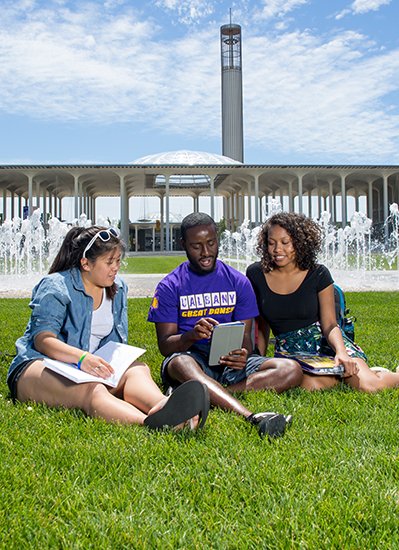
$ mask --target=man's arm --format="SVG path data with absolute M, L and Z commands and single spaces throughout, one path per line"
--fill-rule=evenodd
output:
M 202 318 L 198 320 L 193 329 L 182 334 L 178 334 L 178 325 L 175 323 L 166 323 L 156 322 L 156 329 L 159 351 L 165 356 L 175 353 L 187 351 L 195 342 L 204 339 L 208 339 L 211 337 L 213 328 L 217 324 L 217 321 L 211 318 Z

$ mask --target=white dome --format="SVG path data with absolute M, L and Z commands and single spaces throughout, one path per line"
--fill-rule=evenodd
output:
M 240 162 L 224 156 L 211 153 L 185 150 L 181 150 L 179 151 L 165 152 L 142 157 L 132 162 L 132 164 L 143 165 L 233 165 L 242 164 Z

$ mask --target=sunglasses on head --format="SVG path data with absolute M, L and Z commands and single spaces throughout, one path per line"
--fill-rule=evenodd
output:
M 85 248 L 83 252 L 82 258 L 86 258 L 86 254 L 89 249 L 90 249 L 97 238 L 99 238 L 104 242 L 106 242 L 110 240 L 111 236 L 117 238 L 119 237 L 120 233 L 118 229 L 113 227 L 109 227 L 111 228 L 101 230 L 97 232 L 89 242 Z

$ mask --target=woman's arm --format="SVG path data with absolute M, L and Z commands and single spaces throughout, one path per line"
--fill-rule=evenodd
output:
M 87 352 L 80 366 L 82 371 L 101 377 L 105 379 L 112 375 L 114 371 L 110 364 L 105 360 L 86 351 L 75 347 L 61 341 L 52 333 L 47 330 L 36 335 L 34 339 L 34 345 L 37 351 L 50 358 L 67 363 L 77 364 L 85 352 Z
M 255 321 L 257 327 L 255 327 L 255 334 L 257 334 L 256 340 L 256 344 L 260 354 L 264 356 L 266 354 L 269 343 L 270 333 L 270 326 L 263 318 L 259 316 Z
M 335 361 L 337 365 L 342 364 L 345 369 L 345 375 L 350 376 L 356 374 L 358 371 L 358 367 L 356 362 L 354 359 L 350 358 L 347 352 L 340 328 L 337 323 L 335 308 L 334 290 L 333 285 L 330 285 L 318 293 L 320 317 L 320 323 L 323 334 L 331 347 L 335 352 Z

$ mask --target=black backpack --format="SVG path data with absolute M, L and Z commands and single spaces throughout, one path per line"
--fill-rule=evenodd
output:
M 346 306 L 345 295 L 343 291 L 338 285 L 334 283 L 334 291 L 336 314 L 337 322 L 339 326 L 345 335 L 353 342 L 355 337 L 354 330 L 354 323 L 357 319 L 353 317 L 348 317 L 349 311 Z

